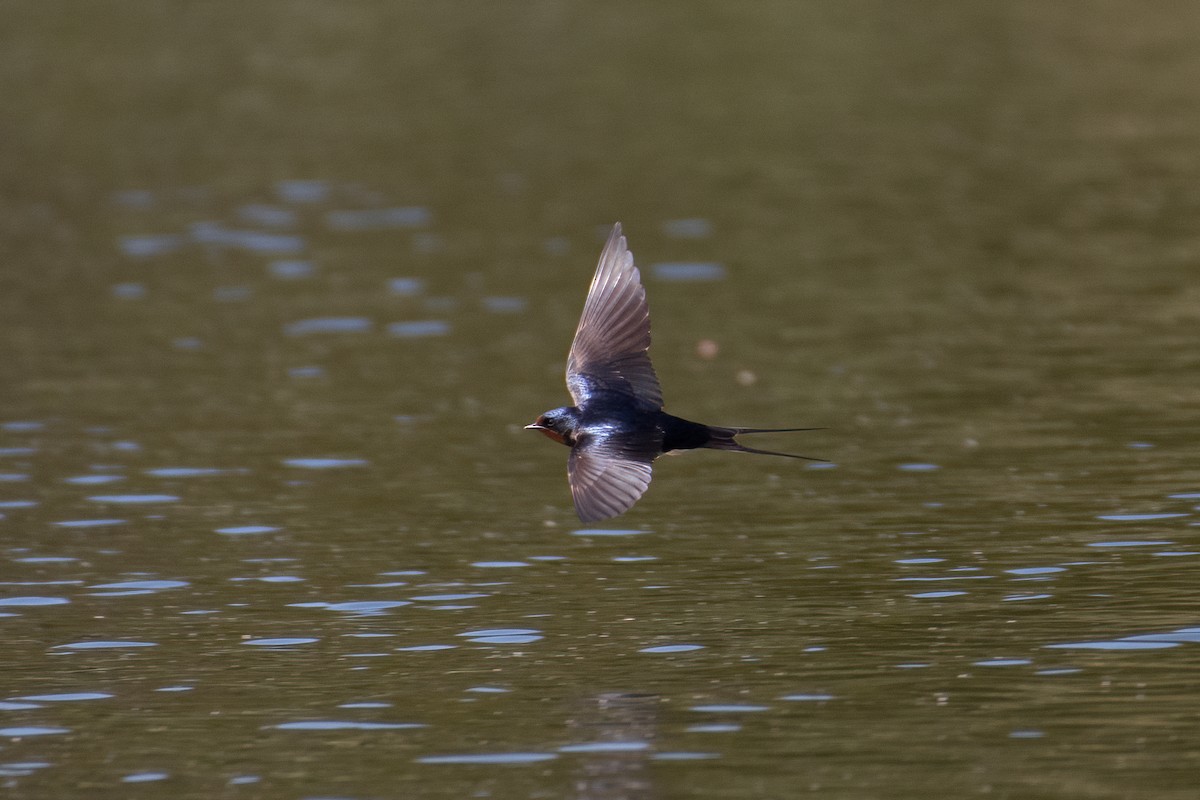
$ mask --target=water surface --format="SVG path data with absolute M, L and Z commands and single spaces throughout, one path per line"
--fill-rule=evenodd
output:
M 1200 745 L 1193 714 L 1200 620 L 1193 599 L 1200 556 L 1200 476 L 1194 446 L 1200 195 L 1198 10 L 1114 4 L 888 4 L 553 7 L 219 5 L 10 5 L 0 12 L 6 118 L 0 226 L 0 612 L 7 678 L 0 702 L 0 779 L 13 796 L 294 797 L 1194 797 Z M 825 427 L 760 442 L 830 460 L 825 465 L 706 452 L 661 460 L 645 500 L 611 524 L 581 526 L 571 513 L 563 450 L 519 427 L 564 400 L 563 359 L 604 234 L 620 218 L 644 272 L 654 319 L 654 356 L 671 412 L 720 424 Z

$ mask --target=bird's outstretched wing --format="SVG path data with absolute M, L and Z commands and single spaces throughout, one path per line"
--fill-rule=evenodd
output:
M 650 439 L 627 434 L 611 434 L 602 436 L 585 436 L 572 448 L 568 465 L 568 476 L 577 513 L 583 522 L 593 522 L 616 516 L 631 508 L 647 489 L 651 481 L 652 463 L 660 445 Z
M 569 390 L 577 406 L 598 393 L 613 393 L 626 396 L 642 408 L 657 410 L 663 406 L 661 388 L 647 352 L 650 345 L 650 321 L 645 290 L 618 222 L 609 237 L 599 261 L 569 354 L 566 379 Z

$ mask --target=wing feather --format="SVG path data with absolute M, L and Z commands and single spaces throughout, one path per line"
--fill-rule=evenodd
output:
M 582 440 L 573 447 L 568 464 L 568 476 L 577 513 L 583 522 L 594 522 L 622 514 L 635 504 L 646 491 L 651 481 L 652 469 L 651 464 L 658 448 L 653 442 L 621 436 L 609 436 L 602 438 Z
M 618 222 L 611 233 L 600 258 L 571 348 L 567 368 L 567 385 L 577 406 L 595 392 L 613 392 L 627 396 L 642 407 L 654 410 L 662 408 L 661 388 L 647 352 L 651 342 L 649 313 L 644 286 Z

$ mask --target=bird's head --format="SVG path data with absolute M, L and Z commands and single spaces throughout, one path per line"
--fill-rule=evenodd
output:
M 524 429 L 539 431 L 553 440 L 572 447 L 575 443 L 574 434 L 578 424 L 577 408 L 569 407 L 561 407 L 544 413 L 539 416 L 536 421 L 524 427 Z

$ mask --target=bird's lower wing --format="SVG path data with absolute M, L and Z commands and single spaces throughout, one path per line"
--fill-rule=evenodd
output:
M 647 489 L 651 480 L 651 455 L 631 454 L 611 442 L 601 441 L 593 444 L 581 443 L 572 449 L 568 465 L 569 480 L 576 510 L 582 522 L 590 523 L 619 515 L 632 507 Z

